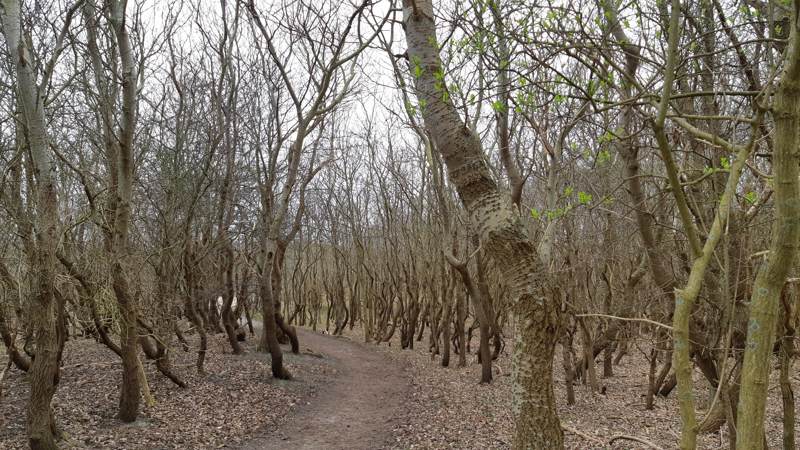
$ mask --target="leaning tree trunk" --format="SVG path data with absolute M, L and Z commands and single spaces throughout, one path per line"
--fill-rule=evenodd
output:
M 447 166 L 449 178 L 476 228 L 485 251 L 497 266 L 511 290 L 516 329 L 513 362 L 513 392 L 512 413 L 516 427 L 513 439 L 513 448 L 563 449 L 563 435 L 556 411 L 552 382 L 552 371 L 559 306 L 537 292 L 537 275 L 542 273 L 535 246 L 528 236 L 517 213 L 495 183 L 485 158 L 479 138 L 461 119 L 449 96 L 439 51 L 432 0 L 403 0 L 403 11 L 410 66 L 425 125 Z
M 5 345 L 5 349 L 10 361 L 21 371 L 28 372 L 31 366 L 31 361 L 27 356 L 19 352 L 16 345 L 16 337 L 9 329 L 5 315 L 4 307 L 0 306 L 0 337 Z M 3 266 L 0 263 L 0 271 L 4 270 Z M 0 282 L 0 286 L 2 286 L 3 282 Z
M 793 267 L 800 237 L 800 184 L 798 180 L 798 165 L 800 161 L 800 72 L 800 32 L 797 17 L 800 12 L 800 0 L 794 0 L 789 43 L 787 51 L 784 72 L 775 95 L 772 110 L 775 122 L 775 142 L 773 156 L 775 219 L 772 231 L 772 240 L 766 262 L 758 272 L 752 291 L 747 337 L 744 356 L 737 420 L 737 449 L 763 449 L 765 411 L 770 363 L 775 336 L 781 294 L 789 269 Z

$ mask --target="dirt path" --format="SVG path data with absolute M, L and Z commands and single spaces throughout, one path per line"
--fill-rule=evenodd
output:
M 302 352 L 300 356 L 285 353 L 285 361 L 289 364 L 321 364 L 331 367 L 326 376 L 314 380 L 298 379 L 286 383 L 310 383 L 315 385 L 313 394 L 302 403 L 284 422 L 279 428 L 248 443 L 243 449 L 372 449 L 388 447 L 392 441 L 392 423 L 400 414 L 404 395 L 408 389 L 408 382 L 404 375 L 402 367 L 368 346 L 345 339 L 298 329 Z M 322 355 L 321 359 L 307 353 L 310 351 Z

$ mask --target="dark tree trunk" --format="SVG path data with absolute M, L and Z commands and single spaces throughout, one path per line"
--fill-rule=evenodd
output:
M 224 274 L 226 288 L 224 301 L 222 311 L 222 322 L 232 350 L 233 354 L 242 354 L 243 350 L 237 335 L 237 328 L 232 309 L 232 303 L 235 296 L 234 275 L 234 257 L 233 250 L 229 242 L 226 242 L 225 260 L 226 266 Z
M 283 353 L 277 338 L 277 327 L 275 307 L 275 302 L 273 296 L 273 284 L 272 267 L 274 263 L 274 255 L 275 243 L 265 237 L 263 245 L 263 253 L 264 257 L 260 283 L 260 287 L 263 323 L 262 335 L 259 350 L 263 351 L 268 350 L 271 356 L 271 366 L 273 377 L 280 379 L 291 379 L 291 374 L 287 371 L 283 365 Z

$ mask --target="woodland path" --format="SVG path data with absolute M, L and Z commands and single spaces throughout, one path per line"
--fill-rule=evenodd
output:
M 320 334 L 309 330 L 297 329 L 302 352 L 298 356 L 285 351 L 284 359 L 288 365 L 317 364 L 328 366 L 327 375 L 316 380 L 296 379 L 285 383 L 311 383 L 317 385 L 314 393 L 302 401 L 278 428 L 247 443 L 242 449 L 250 450 L 263 449 L 373 449 L 390 447 L 392 443 L 392 424 L 400 416 L 404 398 L 409 386 L 403 367 L 369 346 L 343 338 Z M 321 354 L 321 358 L 313 354 Z

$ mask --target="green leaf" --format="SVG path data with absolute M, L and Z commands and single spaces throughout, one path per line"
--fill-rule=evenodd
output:
M 537 220 L 541 217 L 541 213 L 535 208 L 531 208 L 530 213 L 533 219 L 537 219 Z
M 593 96 L 596 92 L 598 87 L 598 83 L 593 80 L 589 80 L 588 86 L 587 87 L 587 91 L 589 96 Z
M 605 149 L 599 152 L 597 156 L 597 164 L 602 165 L 606 163 L 611 159 L 611 155 L 609 151 Z
M 731 166 L 730 163 L 729 159 L 726 157 L 721 157 L 720 161 L 722 169 L 729 170 Z
M 588 193 L 579 190 L 578 195 L 578 200 L 580 204 L 586 205 L 592 202 L 592 195 Z
M 415 66 L 414 69 L 414 77 L 417 78 L 421 77 L 422 73 L 422 68 L 419 66 Z
M 614 134 L 609 131 L 607 131 L 602 135 L 600 137 L 600 141 L 603 142 L 612 142 L 615 138 Z
M 407 111 L 410 116 L 414 116 L 416 114 L 416 110 L 415 106 L 411 103 L 410 102 L 406 102 L 405 105 Z

